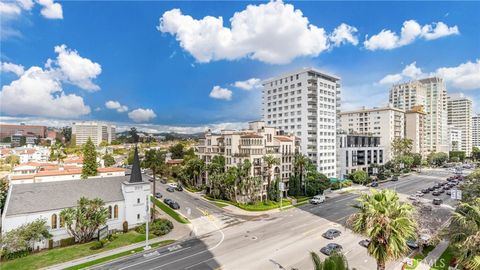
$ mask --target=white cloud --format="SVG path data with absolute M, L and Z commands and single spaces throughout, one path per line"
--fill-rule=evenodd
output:
M 235 87 L 245 90 L 250 90 L 261 87 L 261 83 L 260 85 L 261 80 L 257 78 L 250 78 L 250 79 L 243 81 L 236 81 L 234 84 Z
M 333 33 L 329 36 L 329 40 L 332 42 L 334 46 L 339 46 L 346 43 L 350 43 L 356 46 L 358 43 L 358 39 L 355 35 L 358 31 L 356 27 L 351 26 L 344 23 L 343 23 L 334 29 Z
M 245 10 L 237 12 L 229 19 L 231 28 L 224 26 L 222 17 L 207 16 L 198 20 L 184 14 L 178 9 L 173 9 L 166 12 L 162 15 L 158 28 L 160 32 L 173 34 L 179 42 L 181 47 L 187 51 L 199 62 L 205 63 L 216 60 L 232 60 L 246 57 L 268 63 L 275 64 L 281 64 L 288 63 L 297 57 L 306 56 L 316 56 L 329 48 L 328 39 L 324 29 L 309 23 L 308 18 L 303 15 L 302 11 L 289 4 L 285 4 L 281 1 L 272 1 L 266 4 L 248 5 Z
M 454 87 L 465 90 L 480 89 L 480 59 L 477 59 L 475 63 L 470 61 L 461 64 L 455 67 L 442 67 L 437 69 L 435 73 L 443 78 Z
M 372 51 L 381 49 L 388 50 L 396 48 L 410 44 L 420 37 L 426 40 L 431 40 L 451 35 L 460 34 L 457 26 L 450 27 L 442 22 L 427 24 L 422 26 L 414 20 L 409 20 L 404 22 L 401 31 L 400 36 L 390 30 L 383 29 L 377 34 L 370 37 L 366 36 L 364 43 L 365 48 Z
M 105 103 L 106 108 L 111 109 L 113 109 L 120 113 L 122 113 L 128 111 L 128 107 L 124 105 L 122 105 L 117 101 L 110 100 Z
M 92 80 L 96 78 L 102 71 L 101 66 L 97 63 L 93 62 L 89 59 L 81 57 L 77 51 L 68 49 L 66 45 L 62 45 L 58 46 L 55 46 L 55 52 L 58 53 L 57 59 L 54 61 L 48 61 L 47 66 L 54 64 L 58 65 L 63 75 L 65 80 L 72 84 L 76 85 L 81 88 L 90 91 L 95 91 L 100 89 L 99 86 L 93 83 Z
M 138 108 L 128 113 L 128 117 L 135 122 L 139 123 L 142 122 L 147 122 L 156 117 L 156 115 L 154 111 L 150 109 L 146 109 Z
M 416 78 L 422 75 L 423 74 L 420 68 L 416 67 L 416 62 L 413 62 L 405 67 L 402 71 L 402 75 L 408 77 L 412 78 Z
M 10 85 L 4 85 L 0 94 L 1 105 L 0 110 L 4 113 L 12 115 L 30 115 L 47 116 L 61 118 L 76 117 L 90 113 L 90 107 L 85 105 L 82 97 L 72 94 L 64 94 L 61 83 L 56 77 L 53 71 L 49 70 L 43 70 L 42 68 L 34 66 L 25 71 L 23 75 L 17 80 L 13 81 Z
M 34 2 L 31 0 L 17 0 L 17 1 L 22 8 L 26 10 L 31 10 L 34 5 Z
M 11 72 L 17 75 L 17 76 L 21 76 L 24 72 L 24 67 L 21 65 L 13 64 L 15 63 L 0 62 L 0 72 Z
M 0 1 L 0 14 L 3 16 L 15 16 L 20 14 L 21 12 L 21 8 L 15 3 L 9 3 Z
M 387 75 L 378 82 L 381 84 L 391 84 L 399 82 L 401 79 L 402 81 L 402 75 L 400 74 L 391 74 Z
M 222 88 L 219 86 L 214 86 L 209 95 L 211 98 L 220 99 L 231 100 L 232 95 L 232 91 L 228 89 L 224 88 Z
M 58 3 L 54 3 L 53 0 L 37 0 L 38 3 L 42 6 L 41 13 L 45 18 L 52 19 L 63 19 L 63 13 L 62 6 Z

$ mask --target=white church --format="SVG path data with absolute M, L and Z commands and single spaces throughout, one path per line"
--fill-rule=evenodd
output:
M 128 222 L 128 227 L 132 228 L 146 222 L 148 197 L 151 193 L 150 182 L 142 180 L 137 148 L 135 150 L 131 176 L 117 176 L 105 178 L 97 178 L 26 184 L 10 186 L 6 203 L 2 216 L 1 233 L 3 234 L 24 224 L 34 221 L 39 218 L 46 220 L 52 234 L 53 246 L 58 246 L 61 239 L 72 237 L 66 229 L 64 222 L 60 217 L 60 212 L 64 209 L 77 206 L 77 202 L 82 196 L 91 199 L 98 198 L 102 199 L 109 211 L 109 217 L 106 224 L 109 230 L 122 230 L 124 221 Z M 48 248 L 48 240 L 36 244 L 35 248 Z

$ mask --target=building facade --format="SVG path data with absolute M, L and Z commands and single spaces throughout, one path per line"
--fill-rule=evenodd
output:
M 395 108 L 390 105 L 385 107 L 368 109 L 364 108 L 357 110 L 340 112 L 340 118 L 341 130 L 353 135 L 371 135 L 380 137 L 380 144 L 384 149 L 385 153 L 384 158 L 384 163 L 394 157 L 391 148 L 391 142 L 396 139 L 404 138 L 404 125 L 405 121 L 404 116 L 405 115 L 403 110 Z
M 292 134 L 300 138 L 302 152 L 317 166 L 317 170 L 329 177 L 336 177 L 336 130 L 338 123 L 337 119 L 340 106 L 340 78 L 319 71 L 312 68 L 306 68 L 281 75 L 264 81 L 263 86 L 263 119 L 267 125 Z
M 472 99 L 461 94 L 457 94 L 453 95 L 448 95 L 448 125 L 460 130 L 462 139 L 461 146 L 457 151 L 461 151 L 465 152 L 466 156 L 470 156 L 472 149 L 472 120 L 473 110 Z
M 81 145 L 85 144 L 88 140 L 89 137 L 92 141 L 97 147 L 103 140 L 110 144 L 115 138 L 115 126 L 106 123 L 96 122 L 82 122 L 80 123 L 74 123 L 72 127 L 72 137 L 74 137 L 76 145 Z
M 196 145 L 196 154 L 208 165 L 216 155 L 225 157 L 225 169 L 231 167 L 235 167 L 247 160 L 252 164 L 249 174 L 253 177 L 258 177 L 263 180 L 258 195 L 260 197 L 266 198 L 267 193 L 268 175 L 272 175 L 272 180 L 278 177 L 285 185 L 285 196 L 288 189 L 288 181 L 293 172 L 293 164 L 294 156 L 298 151 L 298 143 L 294 135 L 287 135 L 272 127 L 267 127 L 263 121 L 249 122 L 249 128 L 241 131 L 225 130 L 218 134 L 207 132 L 204 139 L 201 139 L 198 145 Z M 268 155 L 275 157 L 280 163 L 272 167 L 269 172 L 263 158 Z M 205 174 L 200 183 L 196 184 L 209 184 L 208 174 Z
M 405 138 L 412 140 L 412 152 L 421 154 L 423 158 L 427 158 L 428 152 L 425 146 L 425 120 L 426 114 L 423 109 L 423 105 L 417 105 L 412 107 L 412 109 L 406 111 L 405 116 Z
M 426 114 L 425 117 L 425 126 L 424 130 L 425 136 L 424 142 L 425 148 L 428 153 L 433 152 L 448 152 L 449 144 L 447 121 L 447 90 L 443 79 L 438 77 L 433 77 L 395 85 L 391 89 L 389 99 L 394 107 L 404 110 L 411 110 L 413 106 L 422 105 Z
M 451 126 L 450 125 L 448 129 L 449 139 L 449 151 L 462 151 L 463 146 L 462 143 L 463 143 L 462 132 L 461 130 L 455 127 Z
M 358 170 L 366 171 L 369 175 L 373 174 L 372 164 L 383 165 L 384 163 L 384 147 L 382 147 L 380 143 L 381 139 L 379 136 L 365 135 L 349 135 L 340 133 L 337 136 L 338 141 L 340 166 L 339 175 L 339 179 L 347 179 L 350 174 Z
M 21 125 L 5 124 L 0 124 L 0 140 L 2 140 L 8 137 L 10 137 L 14 135 L 21 136 L 25 136 L 39 138 L 46 138 L 47 136 L 47 127 L 45 126 L 29 125 L 19 124 Z
M 472 117 L 472 147 L 480 147 L 480 114 L 477 115 Z

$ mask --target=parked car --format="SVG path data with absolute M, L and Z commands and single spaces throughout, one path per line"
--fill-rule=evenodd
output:
M 160 183 L 165 184 L 167 183 L 167 180 L 162 178 L 160 181 Z
M 442 188 L 439 188 L 438 191 L 439 193 L 443 193 L 446 191 Z
M 418 198 L 416 196 L 412 195 L 408 196 L 408 199 L 411 200 L 415 200 Z
M 364 239 L 365 240 L 361 240 L 359 243 L 359 245 L 363 246 L 364 247 L 368 247 L 368 246 L 370 242 L 370 240 L 368 239 Z
M 341 252 L 343 248 L 342 247 L 342 246 L 336 243 L 329 243 L 324 247 L 320 249 L 320 252 L 328 256 L 329 256 L 335 252 Z
M 378 187 L 378 185 L 379 185 L 377 181 L 373 181 L 370 186 L 373 187 Z
M 451 193 L 451 190 L 447 190 L 446 193 L 447 195 L 451 195 L 452 191 Z
M 172 202 L 169 206 L 173 209 L 177 210 L 181 208 L 180 207 L 178 203 L 176 202 Z
M 338 230 L 334 229 L 330 229 L 328 230 L 323 234 L 321 235 L 325 238 L 331 240 L 335 238 L 340 236 L 341 234 L 342 233 Z
M 398 181 L 399 179 L 397 175 L 396 175 L 392 176 L 391 182 L 392 181 Z
M 422 188 L 421 193 L 426 194 L 430 192 L 430 190 L 428 189 L 423 189 Z
M 168 186 L 173 188 L 177 188 L 178 185 L 175 183 L 169 183 Z
M 417 191 L 415 195 L 415 196 L 419 197 L 423 197 L 424 195 L 423 190 L 421 191 Z
M 441 187 L 442 186 L 438 183 L 434 185 L 433 188 L 437 189 Z
M 173 200 L 166 198 L 165 197 L 164 202 L 165 204 L 170 205 L 171 202 L 173 202 Z
M 155 195 L 156 198 L 158 199 L 162 198 L 162 194 L 160 192 L 156 192 Z
M 324 202 L 325 200 L 325 196 L 321 195 L 317 195 L 313 197 L 310 201 L 311 204 L 319 204 Z
M 183 187 L 180 185 L 179 184 L 176 188 L 177 191 L 183 191 Z
M 441 193 L 437 190 L 436 190 L 432 192 L 432 195 L 435 196 L 439 196 L 440 194 Z
M 429 187 L 428 190 L 430 191 L 434 191 L 436 189 L 433 187 Z
M 175 190 L 176 189 L 172 187 L 168 187 L 166 190 L 169 192 L 174 192 Z
M 435 198 L 434 198 L 432 202 L 434 205 L 441 205 L 443 201 L 441 199 Z
M 418 246 L 417 242 L 413 239 L 410 239 L 406 241 L 407 246 L 411 248 L 411 249 L 415 249 L 419 247 Z

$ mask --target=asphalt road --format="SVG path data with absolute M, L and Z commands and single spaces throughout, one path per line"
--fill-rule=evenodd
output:
M 357 244 L 363 237 L 354 234 L 341 224 L 356 210 L 351 206 L 359 195 L 354 193 L 345 193 L 333 198 L 328 198 L 325 203 L 318 205 L 307 205 L 272 214 L 265 214 L 250 218 L 236 217 L 239 221 L 228 226 L 218 226 L 225 225 L 222 219 L 226 216 L 232 216 L 220 208 L 184 192 L 166 193 L 164 184 L 160 184 L 156 187 L 163 195 L 179 202 L 181 207 L 181 212 L 187 216 L 186 207 L 191 209 L 190 216 L 191 220 L 204 220 L 204 223 L 192 223 L 199 226 L 210 225 L 218 228 L 201 237 L 175 244 L 177 248 L 164 247 L 154 251 L 149 251 L 146 256 L 140 254 L 121 259 L 93 269 L 254 269 L 290 269 L 294 267 L 300 269 L 311 269 L 312 265 L 309 255 L 310 250 L 318 253 L 320 248 L 329 243 L 334 242 L 341 244 L 351 267 L 361 270 L 375 269 L 375 261 L 367 255 L 366 249 Z M 404 199 L 419 190 L 445 180 L 451 173 L 441 170 L 425 171 L 420 174 L 400 178 L 399 181 L 383 183 L 379 188 L 395 189 Z M 445 204 L 441 206 L 432 206 L 431 214 L 439 224 L 444 223 L 449 218 L 451 209 L 456 203 L 442 194 Z M 343 232 L 341 236 L 332 241 L 322 237 L 323 232 L 331 228 L 336 228 Z M 428 194 L 423 203 L 431 205 L 431 199 Z M 205 217 L 202 209 L 207 209 L 211 215 Z M 393 270 L 393 263 L 386 267 Z

